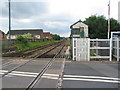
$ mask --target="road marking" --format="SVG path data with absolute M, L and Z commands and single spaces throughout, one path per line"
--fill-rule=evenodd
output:
M 112 83 L 120 83 L 119 81 L 107 80 L 95 79 L 89 79 L 77 78 L 63 78 L 63 80 L 70 80 L 77 81 L 75 80 L 80 81 L 88 81 L 92 82 L 90 81 L 95 82 L 106 82 L 109 83 L 107 82 Z
M 12 71 L 12 73 L 24 74 L 34 75 L 38 75 L 38 73 L 26 72 L 16 71 Z
M 55 76 L 59 77 L 59 75 L 55 74 L 44 74 L 44 76 L 50 76 L 57 77 Z
M 77 80 L 81 81 L 85 81 L 96 82 L 106 82 L 109 83 L 107 82 L 112 83 L 120 83 L 120 79 L 119 78 L 107 77 L 93 76 L 85 76 L 71 75 L 64 75 L 63 78 L 63 80 L 68 80 L 79 81 Z M 12 72 L 7 75 L 8 77 L 11 76 L 15 76 L 30 77 L 35 77 L 39 74 L 38 73 L 28 72 L 14 71 Z M 45 74 L 41 77 L 43 78 L 52 79 L 58 79 L 59 77 L 59 75 L 57 74 Z M 0 70 L 0 74 L 3 74 L 9 71 L 5 70 Z
M 42 78 L 53 79 L 57 80 L 59 78 L 57 77 L 45 76 L 43 74 Z
M 11 75 L 17 76 L 21 76 L 32 77 L 36 77 L 38 75 L 34 75 L 22 74 L 10 73 L 9 72 L 8 76 Z
M 87 78 L 100 79 L 105 79 L 116 80 L 120 80 L 120 78 L 116 78 L 108 77 L 104 77 L 100 76 L 102 77 L 98 76 L 84 76 L 72 75 L 64 75 L 64 77 L 68 77 L 77 78 Z

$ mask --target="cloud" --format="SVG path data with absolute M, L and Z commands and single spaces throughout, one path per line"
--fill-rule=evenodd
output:
M 67 26 L 69 24 L 67 22 L 63 22 L 55 21 L 46 21 L 48 22 L 44 22 L 44 25 L 49 28 L 54 28 L 52 29 L 56 28 L 61 27 L 61 28 Z
M 34 21 L 31 19 L 21 19 L 17 21 L 23 23 L 28 23 Z
M 11 2 L 11 14 L 12 18 L 22 19 L 20 18 L 24 19 L 22 18 L 26 19 L 24 18 L 29 18 L 33 17 L 37 15 L 39 16 L 43 14 L 47 14 L 45 13 L 49 12 L 48 3 L 44 2 L 36 3 L 38 2 Z M 2 4 L 2 16 L 5 17 L 3 16 L 8 16 L 8 3 L 6 2 L 5 1 L 3 6 Z
M 12 29 L 27 29 L 36 28 L 34 29 L 40 28 L 44 30 L 44 31 L 48 31 L 55 34 L 59 34 L 62 36 L 69 36 L 70 32 L 70 25 L 74 23 L 79 20 L 79 19 L 84 20 L 90 16 L 95 14 L 100 15 L 105 15 L 107 18 L 107 9 L 108 9 L 107 5 L 109 0 L 46 0 L 21 0 L 23 1 L 18 0 L 15 2 L 17 0 L 12 0 L 11 5 L 11 9 L 12 23 Z M 0 6 L 2 14 L 0 14 L 0 23 L 2 22 L 2 25 L 0 24 L 0 29 L 1 29 L 6 32 L 8 31 L 8 0 L 4 0 L 7 2 L 2 2 L 2 4 Z M 115 17 L 113 18 L 117 19 L 117 15 L 118 16 L 116 11 L 118 11 L 117 8 L 118 2 L 116 2 L 120 0 L 111 0 L 111 17 Z
M 60 34 L 61 37 L 70 37 L 70 32 L 68 32 Z

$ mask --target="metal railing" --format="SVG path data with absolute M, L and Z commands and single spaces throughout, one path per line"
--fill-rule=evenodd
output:
M 115 59 L 117 59 L 118 62 L 120 59 L 120 38 L 112 38 L 112 54 Z
M 110 39 L 90 39 L 90 49 L 89 47 L 90 51 L 90 59 L 110 59 Z

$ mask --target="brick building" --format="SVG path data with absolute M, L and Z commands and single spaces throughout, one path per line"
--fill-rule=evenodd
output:
M 0 39 L 6 39 L 6 34 L 2 31 L 0 29 Z
M 15 39 L 17 37 L 15 36 L 27 34 L 29 33 L 32 34 L 33 37 L 37 39 L 43 39 L 43 30 L 41 29 L 27 29 L 25 30 L 11 30 L 10 33 L 10 37 L 11 39 Z M 9 36 L 9 32 L 8 30 L 7 37 L 8 39 Z
M 43 32 L 43 38 L 51 38 L 52 36 L 53 35 L 49 33 L 51 32 Z

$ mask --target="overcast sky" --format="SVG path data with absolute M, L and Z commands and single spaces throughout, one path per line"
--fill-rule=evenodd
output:
M 11 5 L 12 23 L 12 27 L 13 31 L 15 29 L 43 29 L 44 31 L 48 31 L 52 33 L 61 35 L 62 36 L 66 36 L 66 37 L 70 35 L 70 25 L 71 25 L 76 22 L 80 19 L 83 21 L 87 18 L 92 15 L 104 15 L 107 19 L 108 9 L 108 4 L 109 0 L 11 0 Z M 1 0 L 0 9 L 0 29 L 6 33 L 7 33 L 8 29 L 8 0 Z M 118 20 L 118 3 L 120 0 L 111 0 L 111 17 L 117 20 Z

